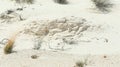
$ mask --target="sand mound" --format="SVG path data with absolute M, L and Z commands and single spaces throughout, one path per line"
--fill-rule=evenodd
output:
M 90 42 L 95 39 L 94 36 L 86 38 L 86 34 L 87 36 L 91 33 L 92 34 L 94 33 L 95 34 L 98 30 L 99 32 L 104 29 L 100 26 L 102 25 L 95 25 L 90 23 L 90 22 L 83 18 L 71 16 L 72 17 L 65 17 L 57 19 L 47 20 L 33 21 L 28 23 L 24 25 L 24 30 L 21 31 L 21 34 L 25 34 L 35 36 L 33 39 L 34 43 L 35 41 L 34 48 L 37 49 L 45 49 L 50 50 L 48 49 L 57 50 L 64 50 L 69 49 L 72 45 L 76 45 L 80 42 Z M 107 40 L 103 38 L 102 40 L 107 42 Z

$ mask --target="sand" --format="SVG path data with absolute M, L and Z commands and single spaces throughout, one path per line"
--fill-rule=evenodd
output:
M 120 22 L 119 16 L 120 18 L 119 11 L 120 4 L 119 6 L 120 1 L 118 0 L 113 0 L 110 2 L 114 3 L 114 7 L 113 7 L 111 12 L 106 14 L 105 14 L 93 9 L 94 8 L 95 8 L 94 4 L 89 0 L 68 0 L 70 4 L 63 5 L 55 3 L 51 0 L 35 0 L 34 4 L 18 4 L 14 2 L 6 0 L 2 1 L 3 0 L 0 0 L 0 51 L 0 67 L 78 67 L 76 66 L 75 66 L 77 61 L 84 62 L 84 67 L 119 67 L 120 65 L 120 59 L 119 61 L 120 55 L 119 43 L 120 37 L 119 39 L 120 33 L 120 29 L 119 24 L 120 26 L 119 20 Z M 13 49 L 13 53 L 6 55 L 4 54 L 3 50 L 7 42 L 8 41 L 6 40 L 11 38 L 11 36 L 16 36 L 16 38 Z M 9 14 L 7 14 L 9 9 L 9 11 L 14 11 Z M 37 58 L 31 58 L 31 56 L 35 56 Z

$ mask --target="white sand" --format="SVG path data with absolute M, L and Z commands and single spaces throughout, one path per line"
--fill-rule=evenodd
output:
M 118 0 L 114 0 L 112 1 L 115 5 L 110 13 L 106 14 L 104 14 L 100 13 L 95 10 L 91 9 L 95 7 L 94 6 L 90 0 L 68 0 L 70 4 L 64 5 L 62 5 L 55 3 L 51 0 L 36 0 L 36 1 L 33 5 L 21 4 L 19 5 L 13 2 L 6 0 L 4 1 L 0 0 L 0 13 L 6 13 L 4 12 L 10 9 L 16 11 L 11 14 L 7 15 L 13 18 L 9 19 L 11 18 L 5 19 L 0 19 L 0 41 L 4 39 L 4 38 L 8 38 L 9 39 L 10 37 L 15 35 L 15 33 L 20 32 L 20 34 L 18 34 L 16 39 L 15 42 L 13 50 L 17 52 L 12 53 L 8 55 L 4 55 L 3 51 L 4 45 L 0 43 L 0 67 L 74 67 L 74 66 L 77 61 L 81 61 L 87 59 L 87 65 L 84 66 L 86 67 L 119 67 L 120 65 L 120 59 L 119 61 L 120 55 L 120 51 L 119 47 L 120 47 L 119 43 L 120 39 L 120 26 L 119 20 L 120 14 L 119 16 L 120 10 L 120 1 Z M 36 59 L 31 59 L 31 55 L 36 55 L 39 57 Z M 22 11 L 16 10 L 16 9 L 20 7 L 24 7 Z M 39 45 L 40 50 L 33 50 L 38 48 Z M 23 20 L 19 19 L 20 15 Z M 106 58 L 103 57 L 106 56 Z

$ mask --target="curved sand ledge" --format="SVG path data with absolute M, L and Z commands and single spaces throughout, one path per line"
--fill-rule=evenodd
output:
M 86 59 L 86 63 L 85 67 L 119 67 L 120 63 L 120 60 L 118 60 L 120 57 L 120 55 L 103 55 L 105 54 L 99 55 L 80 55 L 66 54 L 59 52 L 44 51 L 28 50 L 25 50 L 21 51 L 7 55 L 2 55 L 0 63 L 0 67 L 74 67 L 76 63 L 76 62 L 81 61 L 85 61 Z M 38 57 L 34 59 L 31 58 L 31 56 L 35 55 Z

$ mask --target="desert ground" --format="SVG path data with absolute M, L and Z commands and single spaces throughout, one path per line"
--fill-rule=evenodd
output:
M 67 0 L 67 2 L 63 3 L 55 2 L 60 0 L 36 0 L 32 3 L 25 2 L 30 0 L 0 0 L 0 67 L 119 67 L 120 65 L 120 29 L 120 1 L 118 0 L 110 0 L 111 4 L 110 9 L 105 9 L 110 7 L 109 6 L 105 6 L 98 8 L 100 7 L 93 2 L 94 1 L 103 1 L 101 0 Z M 16 1 L 22 1 L 18 3 Z M 8 48 L 11 47 L 11 49 Z

